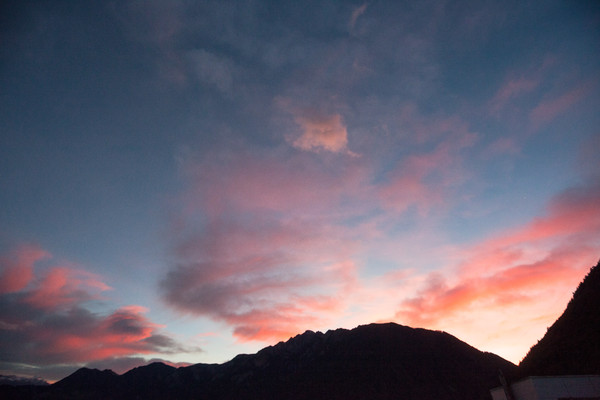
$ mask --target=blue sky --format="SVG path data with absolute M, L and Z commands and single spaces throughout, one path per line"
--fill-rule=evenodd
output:
M 0 16 L 0 277 L 0 372 L 59 379 L 83 364 L 121 371 L 157 358 L 175 363 L 222 362 L 241 352 L 251 352 L 309 329 L 324 330 L 382 321 L 445 330 L 479 348 L 518 362 L 562 311 L 576 285 L 597 260 L 600 241 L 599 84 L 600 9 L 594 2 L 207 2 L 158 1 L 4 2 Z

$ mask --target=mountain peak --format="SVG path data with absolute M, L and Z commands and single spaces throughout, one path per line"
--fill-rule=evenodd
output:
M 58 387 L 81 388 L 100 387 L 107 384 L 111 384 L 120 376 L 110 369 L 101 370 L 83 367 L 79 369 L 72 374 L 54 384 L 53 386 Z
M 325 333 L 308 331 L 253 354 L 240 355 L 223 364 L 213 365 L 197 364 L 189 367 L 175 368 L 158 362 L 133 369 L 120 376 L 109 370 L 102 371 L 83 368 L 49 388 L 44 395 L 46 399 L 81 398 L 127 399 L 134 398 L 157 399 L 192 399 L 196 398 L 254 400 L 286 399 L 291 400 L 315 399 L 342 400 L 406 398 L 423 400 L 434 399 L 438 400 L 479 399 L 488 398 L 489 389 L 497 385 L 497 370 L 501 369 L 510 374 L 516 369 L 515 365 L 495 355 L 482 352 L 446 333 L 412 328 L 392 323 L 362 325 L 354 329 L 342 329 L 330 330 Z

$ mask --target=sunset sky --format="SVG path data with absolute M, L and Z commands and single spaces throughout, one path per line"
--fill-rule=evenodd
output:
M 82 366 L 112 369 L 120 373 L 154 359 L 176 364 L 225 362 L 239 353 L 251 353 L 307 330 L 321 331 L 386 321 L 448 332 L 472 345 L 518 363 L 563 310 L 579 282 L 600 257 L 600 3 L 592 1 L 373 1 L 369 2 L 297 1 L 7 1 L 0 6 L 0 373 L 58 380 Z

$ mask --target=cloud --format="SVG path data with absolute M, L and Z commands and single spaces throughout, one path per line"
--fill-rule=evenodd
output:
M 590 82 L 586 82 L 563 93 L 557 97 L 550 97 L 545 99 L 536 106 L 529 114 L 529 118 L 534 130 L 537 129 L 551 121 L 561 114 L 562 114 L 584 98 L 591 92 L 593 87 L 597 86 L 597 81 L 592 81 Z
M 187 55 L 191 66 L 192 72 L 199 81 L 215 88 L 225 95 L 233 95 L 233 90 L 234 76 L 236 71 L 236 67 L 232 61 L 224 57 L 216 55 L 203 49 L 191 50 Z
M 486 147 L 482 153 L 482 157 L 485 159 L 488 159 L 500 156 L 507 155 L 516 155 L 521 153 L 521 149 L 516 140 L 516 139 L 508 137 L 501 137 L 492 142 Z
M 342 120 L 342 116 L 338 114 L 328 115 L 319 115 L 312 113 L 305 113 L 307 114 L 295 116 L 294 120 L 302 128 L 302 134 L 292 142 L 293 146 L 302 150 L 313 151 L 324 150 L 336 153 L 347 151 L 348 139 L 347 129 Z
M 355 282 L 355 266 L 350 262 L 345 261 L 350 243 L 336 227 L 324 227 L 308 222 L 298 221 L 279 223 L 269 219 L 251 218 L 246 222 L 228 223 L 220 219 L 213 222 L 200 235 L 187 238 L 187 242 L 176 250 L 177 260 L 161 284 L 165 299 L 170 305 L 183 312 L 206 316 L 216 320 L 225 322 L 234 328 L 234 335 L 243 340 L 285 339 L 343 309 L 342 295 L 348 292 Z
M 508 80 L 497 92 L 490 102 L 490 106 L 492 114 L 499 115 L 500 111 L 504 109 L 508 103 L 516 97 L 531 92 L 539 86 L 540 82 L 539 78 L 521 77 Z
M 357 201 L 346 200 L 350 203 L 357 203 L 361 198 L 362 187 L 367 185 L 369 174 L 368 166 L 358 158 L 350 157 L 343 160 L 323 158 L 311 153 L 292 154 L 288 152 L 276 151 L 256 155 L 244 150 L 216 152 L 205 156 L 200 160 L 190 158 L 182 163 L 185 176 L 189 183 L 189 188 L 184 197 L 185 208 L 193 212 L 207 213 L 209 217 L 216 217 L 225 213 L 264 213 L 271 212 L 286 213 L 289 217 L 303 214 L 316 215 L 328 214 L 332 207 L 339 206 L 343 196 L 351 192 Z M 340 207 L 337 214 L 344 212 L 344 208 Z
M 48 268 L 39 280 L 34 272 L 29 285 L 25 286 L 21 283 L 0 295 L 0 358 L 3 362 L 3 368 L 19 370 L 19 365 L 35 365 L 45 371 L 55 371 L 58 365 L 71 365 L 72 369 L 84 363 L 119 357 L 134 356 L 142 354 L 166 354 L 183 351 L 183 347 L 160 331 L 162 326 L 154 323 L 145 317 L 146 308 L 138 306 L 126 306 L 105 314 L 89 311 L 90 301 L 98 299 L 100 293 L 110 289 L 97 275 L 63 266 Z M 32 270 L 39 260 L 51 258 L 50 253 L 34 247 L 21 247 L 12 254 L 22 268 Z
M 368 3 L 364 3 L 364 4 L 354 9 L 351 16 L 349 23 L 350 30 L 354 29 L 354 28 L 359 17 L 364 14 L 368 6 Z
M 412 204 L 421 207 L 445 202 L 443 194 L 452 186 L 459 185 L 462 173 L 460 152 L 471 145 L 476 138 L 460 121 L 435 122 L 436 135 L 442 138 L 433 149 L 402 159 L 388 180 L 373 183 L 376 178 L 369 157 L 327 157 L 311 152 L 278 151 L 255 155 L 245 151 L 219 152 L 199 159 L 188 155 L 182 166 L 189 185 L 171 236 L 174 240 L 169 270 L 160 283 L 163 297 L 168 304 L 180 312 L 207 317 L 231 326 L 236 337 L 241 340 L 282 340 L 306 329 L 324 325 L 344 314 L 353 296 L 372 296 L 359 282 L 360 261 L 365 247 L 381 245 L 381 229 L 387 229 L 388 216 L 403 214 Z
M 368 168 L 359 157 L 343 157 L 334 161 L 311 152 L 297 152 L 288 150 L 256 155 L 243 151 L 188 161 L 191 165 L 184 166 L 190 186 L 171 235 L 174 239 L 171 266 L 160 285 L 166 302 L 180 312 L 203 316 L 225 323 L 232 327 L 235 336 L 242 340 L 285 339 L 305 329 L 313 328 L 345 309 L 344 296 L 356 282 L 357 266 L 352 260 L 353 254 L 361 249 L 356 234 L 344 226 L 344 221 L 355 214 L 360 201 L 361 192 L 368 195 Z
M 378 187 L 379 196 L 384 207 L 400 212 L 405 212 L 410 206 L 416 206 L 422 214 L 435 205 L 441 206 L 446 202 L 449 188 L 458 186 L 468 175 L 462 165 L 461 151 L 473 145 L 476 140 L 477 136 L 462 127 L 457 129 L 455 121 L 447 125 L 449 121 L 445 121 L 433 129 L 428 130 L 429 135 L 439 134 L 439 132 L 446 132 L 447 136 L 440 141 L 432 151 L 427 152 L 415 153 L 401 160 L 398 164 L 388 175 L 388 179 L 386 183 Z
M 526 69 L 514 70 L 508 73 L 504 81 L 499 88 L 496 93 L 489 102 L 489 107 L 491 114 L 497 117 L 508 110 L 512 113 L 514 109 L 511 104 L 528 94 L 538 89 L 543 81 L 542 77 L 548 74 L 549 70 L 556 62 L 555 57 L 547 55 L 540 64 L 537 60 L 533 65 Z
M 0 257 L 0 294 L 17 292 L 26 287 L 33 278 L 33 267 L 36 262 L 48 258 L 49 254 L 36 246 L 26 245 L 15 250 L 7 256 Z
M 581 269 L 573 266 L 581 263 L 581 256 L 565 250 L 559 249 L 538 260 L 527 263 L 508 264 L 503 266 L 486 264 L 487 268 L 478 275 L 469 275 L 461 276 L 455 280 L 449 280 L 438 274 L 432 274 L 427 280 L 426 286 L 418 295 L 403 302 L 402 309 L 397 315 L 418 326 L 435 324 L 440 325 L 440 320 L 451 319 L 453 315 L 473 311 L 473 308 L 503 308 L 513 303 L 517 303 L 526 308 L 528 303 L 535 301 L 536 296 L 545 290 L 559 286 L 570 286 L 565 283 L 565 279 L 572 285 Z
M 67 306 L 71 306 L 97 297 L 92 292 L 99 292 L 109 290 L 111 288 L 99 280 L 98 276 L 87 272 L 64 267 L 54 267 L 47 271 L 45 275 L 39 283 L 26 296 L 23 301 L 39 309 L 48 309 L 52 310 Z
M 527 224 L 484 240 L 465 250 L 457 250 L 454 257 L 460 261 L 453 272 L 448 270 L 430 274 L 419 291 L 402 302 L 396 316 L 399 320 L 413 325 L 434 328 L 453 326 L 454 333 L 462 333 L 472 344 L 485 343 L 489 347 L 502 341 L 494 337 L 485 326 L 493 319 L 498 327 L 496 334 L 501 337 L 500 331 L 518 326 L 523 340 L 504 353 L 515 361 L 525 353 L 528 339 L 532 343 L 542 335 L 546 326 L 554 321 L 566 304 L 573 289 L 597 260 L 600 241 L 600 186 L 597 182 L 589 182 L 584 185 L 568 189 L 557 195 L 549 202 L 545 215 L 533 219 Z M 472 332 L 485 332 L 486 338 L 478 337 Z
M 386 248 L 385 261 L 388 265 L 395 263 L 399 246 L 392 241 L 399 237 L 393 222 L 405 216 L 413 217 L 415 210 L 423 214 L 435 206 L 442 210 L 451 202 L 452 194 L 466 179 L 462 152 L 474 145 L 478 137 L 458 118 L 410 118 L 421 115 L 414 109 L 412 114 L 404 116 L 406 126 L 415 127 L 415 134 L 397 140 L 405 146 L 419 147 L 408 155 L 392 151 L 385 172 L 380 169 L 380 153 L 366 153 L 358 157 L 348 157 L 338 152 L 295 151 L 286 146 L 276 149 L 214 149 L 211 153 L 198 156 L 191 152 L 182 156 L 180 165 L 186 189 L 177 210 L 173 214 L 169 268 L 160 283 L 163 299 L 175 310 L 225 323 L 239 340 L 281 340 L 301 331 L 327 325 L 346 313 L 352 297 L 372 295 L 359 282 L 360 273 L 368 258 L 365 254 L 374 249 Z M 312 125 L 341 126 L 341 117 L 318 119 L 315 113 L 295 113 L 311 135 Z

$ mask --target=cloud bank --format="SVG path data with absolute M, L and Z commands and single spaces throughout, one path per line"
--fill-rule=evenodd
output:
M 465 336 L 474 336 L 469 343 L 476 344 L 504 343 L 506 353 L 516 359 L 525 354 L 509 348 L 526 342 L 533 343 L 543 335 L 543 329 L 553 323 L 563 310 L 573 290 L 598 259 L 597 249 L 600 243 L 600 185 L 593 181 L 566 190 L 556 195 L 549 203 L 545 214 L 507 232 L 494 235 L 471 246 L 457 251 L 454 256 L 459 261 L 455 267 L 433 273 L 427 276 L 417 294 L 402 301 L 395 317 L 412 325 L 441 329 L 452 325 L 454 331 Z M 516 328 L 522 332 L 516 342 L 505 344 Z M 484 326 L 490 323 L 497 327 L 495 332 L 488 332 Z M 485 333 L 478 337 L 468 331 Z
M 52 260 L 51 254 L 36 246 L 29 245 L 21 247 L 2 257 L 0 266 L 1 276 L 10 278 L 4 281 L 0 300 L 0 368 L 19 371 L 25 374 L 43 374 L 51 379 L 60 378 L 86 363 L 103 361 L 108 364 L 118 359 L 147 354 L 168 354 L 185 350 L 183 346 L 161 332 L 162 326 L 152 322 L 144 314 L 148 311 L 143 307 L 134 305 L 121 307 L 108 313 L 93 312 L 92 303 L 103 301 L 103 293 L 111 289 L 97 275 L 68 266 L 57 265 L 46 268 L 36 267 L 41 260 Z M 26 365 L 35 365 L 37 369 L 33 370 Z

